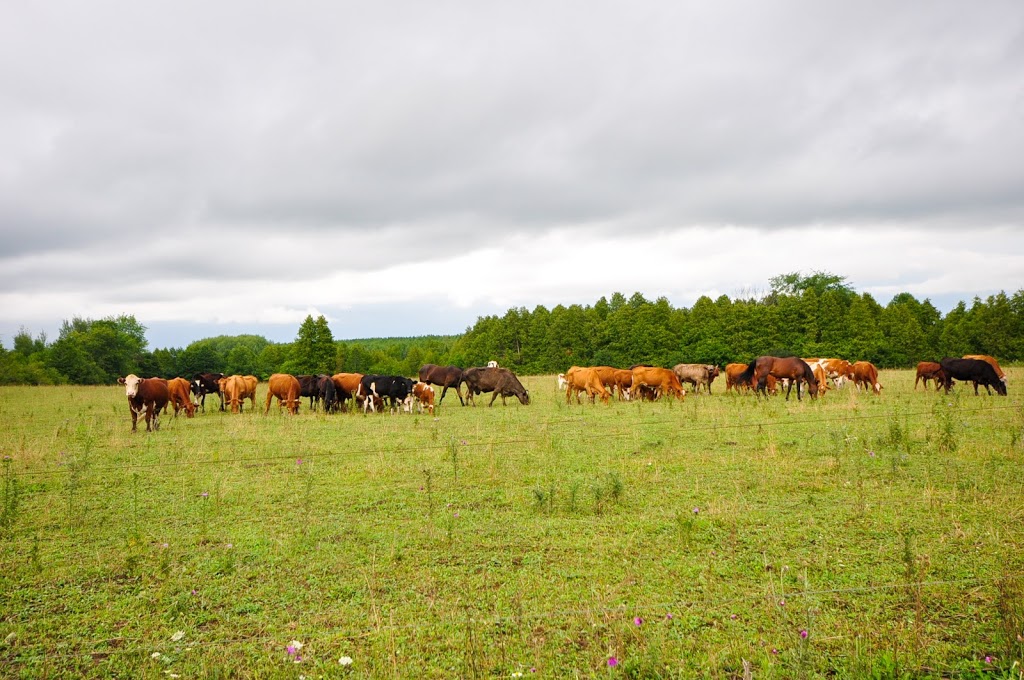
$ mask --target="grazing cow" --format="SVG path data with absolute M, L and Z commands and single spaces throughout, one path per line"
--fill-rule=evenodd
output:
M 936 362 L 932 362 L 922 361 L 917 364 L 914 389 L 918 386 L 918 382 L 921 381 L 926 390 L 928 385 L 928 380 L 934 380 L 936 392 L 941 387 L 944 381 L 942 375 L 942 370 L 940 364 Z
M 994 369 L 998 377 L 1005 383 L 1007 380 L 1005 372 L 1000 367 L 996 359 L 988 355 L 964 355 L 963 359 L 973 359 L 985 361 L 987 363 Z
M 268 391 L 265 408 L 265 414 L 269 413 L 269 409 L 273 398 L 277 396 L 279 410 L 283 405 L 292 414 L 297 416 L 301 400 L 299 380 L 295 376 L 288 374 L 272 374 L 268 382 Z
M 567 382 L 566 375 L 563 373 L 559 373 L 557 376 L 557 382 L 558 390 L 561 391 L 565 389 L 568 383 Z
M 832 380 L 835 387 L 841 388 L 846 380 L 853 380 L 852 365 L 847 360 L 835 358 L 823 358 L 816 361 L 824 370 L 827 377 Z
M 727 391 L 731 391 L 734 386 L 739 390 L 745 390 L 757 387 L 751 379 L 745 382 L 740 382 L 739 377 L 747 368 L 748 364 L 731 363 L 726 366 L 726 387 Z M 778 395 L 778 382 L 776 378 L 770 374 L 765 377 L 766 383 L 766 392 L 771 395 Z
M 225 410 L 224 400 L 219 388 L 219 381 L 226 376 L 222 373 L 198 373 L 193 376 L 190 387 L 191 391 L 195 394 L 197 401 L 203 412 L 205 412 L 205 395 L 217 393 L 220 400 L 220 410 Z
M 174 416 L 177 417 L 180 410 L 184 409 L 188 418 L 193 418 L 195 411 L 195 405 L 191 399 L 191 383 L 187 379 L 178 377 L 173 379 L 168 380 L 169 399 L 168 403 L 173 406 L 174 412 Z M 166 412 L 166 404 L 163 411 Z
M 773 376 L 777 379 L 788 379 L 786 398 L 788 400 L 795 382 L 797 386 L 798 400 L 801 400 L 802 393 L 800 385 L 806 383 L 811 397 L 818 397 L 818 382 L 811 367 L 803 359 L 796 357 L 779 357 L 764 355 L 757 358 L 751 362 L 743 372 L 736 377 L 737 382 L 742 383 L 750 382 L 755 385 L 755 393 L 766 392 L 767 388 L 767 376 Z
M 711 392 L 711 384 L 715 377 L 719 376 L 719 371 L 718 367 L 713 365 L 691 364 L 678 364 L 672 369 L 679 378 L 681 383 L 686 382 L 692 384 L 694 389 L 699 391 L 700 386 L 706 386 L 709 395 Z
M 359 388 L 363 374 L 355 373 L 336 373 L 331 378 L 335 385 L 339 409 L 345 412 L 345 400 L 351 398 L 357 403 L 357 407 L 361 407 L 363 402 L 362 398 L 358 396 Z
M 434 406 L 435 392 L 432 386 L 422 381 L 414 384 L 412 390 L 411 398 L 416 405 L 418 414 L 426 410 L 431 416 L 434 412 Z
M 632 394 L 631 390 L 632 386 L 632 371 L 625 369 L 615 369 L 613 376 L 614 384 L 618 394 L 619 400 L 630 401 Z
M 241 412 L 243 405 L 243 400 L 246 396 L 246 384 L 241 375 L 234 375 L 223 378 L 219 381 L 222 398 L 226 403 L 231 413 L 236 413 Z
M 994 368 L 986 361 L 978 359 L 967 359 L 945 358 L 940 361 L 943 385 L 947 394 L 953 385 L 953 380 L 969 381 L 974 383 L 975 396 L 978 396 L 978 384 L 985 385 L 990 395 L 993 387 L 1000 396 L 1007 396 L 1006 383 L 1000 379 Z
M 139 415 L 144 413 L 147 431 L 159 431 L 159 418 L 160 412 L 166 405 L 169 399 L 169 393 L 168 382 L 161 378 L 152 378 L 144 379 L 132 374 L 122 378 L 118 377 L 118 383 L 124 385 L 130 409 L 132 422 L 132 432 L 137 431 L 137 420 Z
M 515 375 L 508 369 L 493 367 L 472 367 L 464 371 L 463 380 L 467 386 L 467 401 L 475 405 L 475 395 L 480 393 L 493 392 L 492 399 L 488 405 L 493 406 L 494 401 L 499 395 L 502 397 L 503 405 L 507 405 L 506 398 L 511 395 L 518 398 L 521 404 L 526 405 L 530 403 L 529 394 Z
M 463 378 L 463 370 L 457 366 L 451 365 L 444 367 L 431 364 L 425 364 L 419 369 L 418 378 L 422 382 L 443 387 L 438 405 L 442 404 L 448 388 L 453 386 L 462 406 L 465 405 L 461 391 L 461 385 Z
M 412 391 L 414 384 L 413 380 L 400 376 L 372 375 L 366 375 L 361 379 L 359 391 L 364 398 L 364 411 L 371 410 L 375 412 L 378 400 L 382 403 L 389 402 L 391 412 L 394 413 L 400 408 Z
M 325 375 L 320 375 L 317 386 L 318 394 L 318 398 L 323 404 L 323 409 L 325 413 L 329 413 L 335 409 L 338 397 L 336 387 L 332 377 Z
M 573 366 L 565 374 L 567 383 L 566 392 L 566 403 L 569 404 L 572 396 L 576 396 L 576 402 L 580 403 L 579 395 L 582 391 L 586 393 L 591 403 L 595 403 L 595 397 L 599 396 L 604 403 L 608 403 L 611 396 L 605 387 L 597 368 L 584 368 Z
M 678 376 L 673 370 L 665 368 L 642 366 L 637 366 L 632 369 L 632 389 L 637 390 L 643 387 L 655 388 L 659 397 L 665 395 L 674 395 L 681 400 L 686 396 Z
M 882 387 L 878 381 L 878 373 L 876 368 L 872 363 L 865 361 L 856 361 L 851 366 L 854 382 L 858 389 L 862 387 L 866 390 L 870 387 L 874 394 L 880 395 Z

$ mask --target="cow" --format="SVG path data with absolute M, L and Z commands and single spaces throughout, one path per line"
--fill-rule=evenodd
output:
M 453 386 L 462 406 L 465 404 L 461 391 L 461 385 L 463 378 L 463 370 L 457 366 L 451 365 L 443 367 L 432 364 L 424 364 L 419 370 L 418 375 L 419 381 L 443 387 L 438 405 L 442 404 L 448 388 Z
M 319 398 L 319 383 L 320 375 L 297 375 L 296 377 L 300 385 L 300 395 L 303 397 L 309 397 L 310 401 L 310 409 L 315 410 L 316 402 Z
M 580 403 L 579 396 L 581 392 L 585 392 L 592 403 L 595 401 L 595 397 L 600 397 L 603 403 L 608 403 L 611 396 L 605 387 L 597 368 L 582 368 L 574 365 L 565 374 L 567 383 L 566 390 L 566 404 L 571 403 L 571 397 L 575 395 L 577 403 Z
M 1000 396 L 1007 396 L 1006 383 L 1000 379 L 994 368 L 986 361 L 978 359 L 959 359 L 947 357 L 940 360 L 940 365 L 943 376 L 942 381 L 947 394 L 953 385 L 953 380 L 969 381 L 974 383 L 975 396 L 978 396 L 978 384 L 985 385 L 990 395 L 993 387 Z
M 624 400 L 629 401 L 632 396 L 632 371 L 625 369 L 614 369 L 613 378 L 620 401 Z
M 295 376 L 288 374 L 272 374 L 268 381 L 268 391 L 265 408 L 265 416 L 268 412 L 273 398 L 277 396 L 279 410 L 283 405 L 292 415 L 297 415 L 301 400 L 299 380 Z
M 713 365 L 693 364 L 681 364 L 674 366 L 672 370 L 679 378 L 681 383 L 686 382 L 692 384 L 695 390 L 699 390 L 700 386 L 706 386 L 709 395 L 711 392 L 711 382 L 719 375 L 719 371 L 718 367 Z
M 195 411 L 195 405 L 191 399 L 191 385 L 190 381 L 184 378 L 177 377 L 173 379 L 168 380 L 169 399 L 168 404 L 172 405 L 174 410 L 174 416 L 177 417 L 180 410 L 184 409 L 188 418 L 193 418 Z M 163 411 L 166 412 L 166 404 Z
M 196 397 L 201 410 L 205 413 L 205 396 L 209 394 L 217 393 L 220 400 L 220 410 L 225 410 L 224 400 L 219 388 L 219 381 L 226 376 L 222 373 L 198 373 L 193 375 L 191 382 L 190 388 L 192 392 Z
M 1000 367 L 996 359 L 988 355 L 964 355 L 963 359 L 973 359 L 985 361 L 987 363 L 992 366 L 999 378 L 1005 383 L 1007 380 L 1005 372 Z
M 880 395 L 882 387 L 878 381 L 878 373 L 876 367 L 868 361 L 857 361 L 852 364 L 851 368 L 854 382 L 858 389 L 862 387 L 866 390 L 870 387 L 874 394 Z
M 420 381 L 414 384 L 412 390 L 411 399 L 415 404 L 419 413 L 421 413 L 425 410 L 433 416 L 435 393 L 434 388 L 428 383 Z M 411 402 L 409 405 L 411 410 Z
M 802 399 L 801 384 L 806 383 L 808 387 L 808 393 L 813 398 L 817 398 L 819 390 L 818 382 L 811 367 L 801 358 L 792 356 L 786 356 L 780 357 L 768 355 L 763 355 L 754 359 L 743 372 L 737 375 L 735 379 L 738 383 L 750 382 L 755 386 L 755 394 L 763 392 L 767 395 L 768 384 L 767 377 L 772 376 L 779 380 L 786 380 L 786 399 L 789 399 L 793 385 L 797 385 L 798 400 Z
M 159 431 L 159 418 L 160 412 L 166 405 L 170 397 L 169 392 L 168 381 L 161 378 L 140 378 L 132 373 L 127 376 L 118 378 L 118 383 L 124 386 L 131 414 L 132 424 L 132 432 L 137 432 L 137 420 L 139 415 L 144 413 L 147 431 Z
M 941 388 L 944 381 L 940 364 L 936 362 L 921 361 L 917 364 L 914 389 L 918 386 L 918 381 L 922 382 L 923 386 L 927 389 L 929 380 L 934 380 L 936 391 Z
M 323 404 L 324 413 L 329 413 L 336 409 L 337 395 L 337 390 L 332 377 L 325 375 L 319 376 L 317 388 L 318 394 L 318 398 Z
M 475 406 L 475 395 L 480 393 L 493 392 L 492 399 L 488 405 L 493 406 L 494 401 L 499 395 L 502 397 L 503 405 L 507 405 L 506 398 L 511 395 L 518 398 L 521 404 L 526 405 L 530 403 L 529 393 L 522 385 L 518 378 L 508 369 L 493 367 L 471 367 L 464 370 L 463 379 L 467 386 L 467 402 L 471 402 Z
M 241 375 L 231 375 L 223 378 L 219 380 L 219 385 L 223 400 L 227 405 L 231 413 L 237 413 L 242 411 L 243 400 L 247 395 L 247 386 Z
M 358 395 L 360 383 L 364 374 L 354 373 L 337 373 L 330 377 L 335 386 L 338 403 L 338 407 L 343 411 L 345 410 L 345 400 L 352 398 L 357 403 L 357 407 L 362 405 L 363 401 L 362 397 Z
M 852 365 L 847 360 L 836 358 L 823 358 L 816 361 L 824 370 L 827 377 L 832 380 L 835 387 L 841 388 L 846 380 L 853 380 Z
M 665 368 L 642 366 L 637 366 L 632 369 L 632 389 L 636 390 L 642 387 L 650 387 L 656 389 L 659 397 L 665 395 L 673 395 L 681 400 L 686 397 L 680 379 L 673 370 Z
M 401 376 L 375 375 L 364 375 L 360 382 L 359 392 L 364 398 L 364 411 L 376 411 L 378 400 L 382 403 L 388 402 L 392 413 L 396 412 L 403 404 L 412 391 L 414 381 Z
M 563 373 L 559 373 L 557 376 L 557 387 L 559 391 L 566 389 L 567 383 L 566 375 Z
M 494 360 L 492 360 L 487 362 L 486 367 L 489 368 L 499 368 L 498 362 Z

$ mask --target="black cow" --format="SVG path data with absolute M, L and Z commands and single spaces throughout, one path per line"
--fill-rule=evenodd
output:
M 298 380 L 300 385 L 300 397 L 310 397 L 310 409 L 315 411 L 315 402 L 319 401 L 320 396 L 319 385 L 320 379 L 326 376 L 318 375 L 299 375 L 295 376 Z
M 360 395 L 364 397 L 364 410 L 371 410 L 376 411 L 376 402 L 389 400 L 392 414 L 400 407 L 411 393 L 415 381 L 399 376 L 371 375 L 364 375 L 360 383 Z
M 325 413 L 329 413 L 338 407 L 338 397 L 336 387 L 331 377 L 326 375 L 319 376 L 317 389 L 318 391 L 318 399 L 323 402 L 323 409 Z
M 996 392 L 1002 396 L 1007 396 L 1006 384 L 1001 380 L 993 367 L 985 361 L 974 359 L 946 358 L 940 360 L 940 365 L 943 375 L 939 377 L 946 392 L 949 392 L 953 384 L 953 380 L 970 381 L 974 383 L 974 390 L 977 397 L 979 383 L 985 386 L 991 395 L 990 387 L 995 388 Z
M 463 369 L 453 365 L 444 367 L 431 364 L 424 364 L 419 370 L 418 376 L 420 381 L 430 384 L 441 386 L 443 387 L 440 399 L 437 401 L 439 406 L 442 402 L 448 388 L 453 386 L 460 401 L 460 404 L 465 405 L 461 391 L 461 384 L 463 381 Z
M 205 396 L 208 394 L 217 394 L 220 400 L 220 410 L 225 410 L 224 399 L 223 394 L 221 393 L 218 381 L 226 376 L 222 373 L 196 373 L 190 382 L 190 390 L 197 398 L 197 400 L 203 412 L 205 412 Z
M 488 406 L 492 406 L 497 396 L 501 396 L 505 405 L 507 396 L 516 396 L 524 406 L 529 404 L 529 395 L 518 379 L 509 369 L 494 367 L 473 367 L 465 370 L 462 377 L 467 386 L 467 400 L 475 405 L 474 395 L 484 392 L 494 392 Z

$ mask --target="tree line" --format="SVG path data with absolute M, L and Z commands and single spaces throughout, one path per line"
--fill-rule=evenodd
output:
M 593 304 L 510 309 L 504 314 L 481 317 L 461 335 L 336 341 L 324 317 L 306 317 L 292 343 L 274 343 L 259 335 L 220 336 L 198 340 L 183 348 L 147 349 L 144 327 L 131 315 L 94 320 L 77 318 L 64 322 L 54 343 L 23 329 L 15 336 L 12 350 L 0 346 L 0 384 L 110 384 L 129 372 L 145 376 L 188 376 L 204 371 L 255 375 L 263 379 L 276 372 L 299 374 L 347 372 L 415 375 L 422 364 L 482 365 L 491 359 L 522 374 L 562 373 L 569 365 L 607 365 L 624 367 L 639 363 L 667 366 L 685 362 L 723 365 L 765 355 L 829 356 L 869 361 L 882 368 L 910 368 L 919 361 L 975 353 L 989 354 L 1010 363 L 1024 359 L 1024 289 L 975 299 L 969 305 L 962 301 L 945 316 L 927 299 L 920 301 L 907 292 L 895 296 L 884 307 L 866 293 L 857 293 L 842 277 L 817 271 L 810 275 L 794 273 L 771 278 L 769 293 L 737 299 L 700 297 L 691 308 L 675 308 L 663 297 L 650 302 L 637 292 L 628 298 L 618 292 Z

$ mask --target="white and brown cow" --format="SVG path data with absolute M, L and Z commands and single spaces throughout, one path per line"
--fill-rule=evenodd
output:
M 159 431 L 159 413 L 166 405 L 169 399 L 169 389 L 167 380 L 160 378 L 140 378 L 132 373 L 127 376 L 117 380 L 119 384 L 124 385 L 131 414 L 133 432 L 137 431 L 137 421 L 140 414 L 145 414 L 146 427 L 147 431 Z

